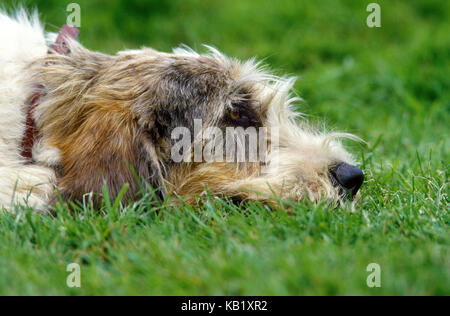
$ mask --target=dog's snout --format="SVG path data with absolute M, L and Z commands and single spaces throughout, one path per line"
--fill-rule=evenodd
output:
M 330 172 L 335 181 L 346 190 L 350 191 L 353 196 L 357 193 L 361 186 L 364 180 L 364 174 L 361 169 L 355 166 L 345 163 L 340 163 L 335 167 L 330 170 Z

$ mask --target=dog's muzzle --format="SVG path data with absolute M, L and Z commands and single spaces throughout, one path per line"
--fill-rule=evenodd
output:
M 342 189 L 343 193 L 352 197 L 356 195 L 364 181 L 364 174 L 361 169 L 355 166 L 345 163 L 341 163 L 336 166 L 330 170 L 331 178 L 334 184 Z

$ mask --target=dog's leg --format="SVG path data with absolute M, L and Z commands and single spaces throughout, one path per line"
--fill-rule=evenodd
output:
M 55 176 L 52 170 L 44 167 L 33 165 L 21 165 L 19 166 L 0 166 L 0 210 L 3 206 L 6 210 L 12 211 L 15 209 L 15 205 L 19 204 L 31 207 L 37 211 L 46 213 L 47 205 L 55 192 L 53 183 L 55 183 Z

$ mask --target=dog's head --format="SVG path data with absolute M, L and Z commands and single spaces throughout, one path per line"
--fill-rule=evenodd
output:
M 338 139 L 351 136 L 347 134 L 322 133 L 310 126 L 293 111 L 295 98 L 290 94 L 295 80 L 271 75 L 252 60 L 243 63 L 225 56 L 212 48 L 208 54 L 200 55 L 188 49 L 177 49 L 171 54 L 161 53 L 150 49 L 123 52 L 113 57 L 91 52 L 72 42 L 72 53 L 67 56 L 52 54 L 34 67 L 35 79 L 43 88 L 43 99 L 36 112 L 36 118 L 42 138 L 40 151 L 57 147 L 60 157 L 41 155 L 44 163 L 55 165 L 60 171 L 60 189 L 66 198 L 80 200 L 85 193 L 101 192 L 101 185 L 106 184 L 113 195 L 117 194 L 125 183 L 132 185 L 126 198 L 135 199 L 138 188 L 135 174 L 165 195 L 168 191 L 177 193 L 190 201 L 207 192 L 239 200 L 253 200 L 270 201 L 275 196 L 299 201 L 306 198 L 315 201 L 323 199 L 339 200 L 345 195 L 356 195 L 364 177 Z

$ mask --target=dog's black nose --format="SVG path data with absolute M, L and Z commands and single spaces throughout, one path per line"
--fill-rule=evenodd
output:
M 347 190 L 350 191 L 353 196 L 357 193 L 361 186 L 364 180 L 364 174 L 358 167 L 345 163 L 341 163 L 337 165 L 337 166 L 330 170 L 330 172 L 335 181 L 342 187 Z

